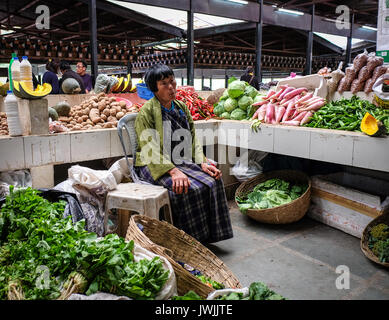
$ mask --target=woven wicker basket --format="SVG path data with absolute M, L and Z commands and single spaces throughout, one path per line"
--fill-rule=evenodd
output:
M 146 249 L 167 258 L 172 265 L 177 279 L 177 290 L 179 295 L 183 295 L 191 289 L 205 299 L 214 289 L 204 283 L 175 261 L 179 261 L 188 264 L 198 270 L 204 275 L 222 284 L 227 288 L 241 288 L 241 285 L 235 276 L 219 258 L 194 238 L 183 231 L 164 221 L 160 221 L 143 215 L 133 215 L 130 219 L 126 240 L 132 240 Z M 144 226 L 143 233 L 137 225 L 139 223 Z
M 362 235 L 360 243 L 361 249 L 365 256 L 372 261 L 385 267 L 389 267 L 389 262 L 381 262 L 378 258 L 370 249 L 368 245 L 369 235 L 371 228 L 377 225 L 378 224 L 383 223 L 389 225 L 389 211 L 387 211 L 382 214 L 371 221 L 365 228 Z
M 306 213 L 309 207 L 311 196 L 311 182 L 309 177 L 305 174 L 301 172 L 292 170 L 279 170 L 262 174 L 242 183 L 236 191 L 235 196 L 242 196 L 252 191 L 256 185 L 270 179 L 277 178 L 293 183 L 308 184 L 308 187 L 305 193 L 297 199 L 289 203 L 270 209 L 251 209 L 247 210 L 247 215 L 251 218 L 262 223 L 275 224 L 286 224 L 295 222 L 301 219 Z

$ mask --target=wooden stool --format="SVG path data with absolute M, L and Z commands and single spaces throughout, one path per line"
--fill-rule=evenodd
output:
M 111 209 L 122 209 L 138 213 L 159 220 L 159 211 L 163 207 L 165 220 L 172 224 L 173 224 L 173 220 L 171 211 L 169 195 L 168 194 L 168 190 L 161 186 L 132 183 L 122 183 L 117 185 L 116 189 L 107 193 L 106 201 L 104 223 L 104 230 L 106 234 L 108 230 L 108 214 Z

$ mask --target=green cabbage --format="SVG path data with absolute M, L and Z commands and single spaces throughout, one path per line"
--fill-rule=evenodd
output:
M 225 112 L 220 115 L 221 118 L 230 119 L 230 113 L 229 112 Z
M 250 97 L 254 99 L 258 93 L 258 91 L 253 87 L 249 85 L 248 85 L 245 90 L 244 95 L 250 96 Z
M 237 98 L 243 95 L 245 90 L 245 82 L 243 81 L 238 80 L 231 82 L 228 86 L 227 91 L 228 89 L 228 94 L 230 98 Z
M 242 120 L 246 119 L 247 115 L 246 112 L 239 108 L 236 109 L 231 112 L 231 114 L 230 118 L 233 120 Z
M 228 99 L 229 95 L 228 97 L 228 90 L 227 89 L 222 93 L 224 94 L 220 97 L 219 101 L 223 101 L 227 99 Z
M 217 104 L 214 108 L 213 113 L 217 116 L 218 116 L 225 112 L 224 105 L 224 100 L 223 100 Z
M 253 99 L 249 96 L 244 95 L 238 100 L 238 104 L 239 108 L 245 111 L 246 111 L 248 107 L 252 104 L 253 104 Z
M 229 99 L 225 100 L 224 107 L 225 111 L 230 112 L 237 108 L 238 107 L 238 103 L 237 100 L 236 100 L 232 98 L 227 98 Z
M 262 95 L 259 94 L 255 96 L 253 102 L 254 103 L 256 103 L 264 100 L 262 99 L 266 96 Z

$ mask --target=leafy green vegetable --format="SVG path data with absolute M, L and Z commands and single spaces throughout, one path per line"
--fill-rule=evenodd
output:
M 230 119 L 231 115 L 229 112 L 224 112 L 219 116 L 222 118 L 226 119 Z
M 194 291 L 190 290 L 183 296 L 173 296 L 172 295 L 171 300 L 204 300 L 197 294 Z
M 371 228 L 369 233 L 368 246 L 381 262 L 389 262 L 389 226 L 383 223 L 381 223 Z
M 253 100 L 250 96 L 246 95 L 243 95 L 240 99 L 239 97 L 238 104 L 239 108 L 243 110 L 244 111 L 246 111 L 249 106 L 253 104 Z
M 249 85 L 245 87 L 244 95 L 246 95 L 252 98 L 253 99 L 257 96 L 258 92 L 253 86 Z
M 230 97 L 226 100 L 225 100 L 224 104 L 224 108 L 226 112 L 231 112 L 235 109 L 237 108 L 238 104 L 237 100 L 234 99 Z
M 216 290 L 223 289 L 224 289 L 224 285 L 223 284 L 211 279 L 211 278 L 204 275 L 197 275 L 196 277 L 198 278 L 204 283 L 210 286 Z
M 242 213 L 246 213 L 248 209 L 268 209 L 289 203 L 294 200 L 298 198 L 305 193 L 307 186 L 303 185 L 292 184 L 284 180 L 275 178 L 276 179 L 270 179 L 255 186 L 251 192 L 249 192 L 245 195 L 237 196 L 236 199 L 239 208 Z
M 246 119 L 246 112 L 239 108 L 238 108 L 234 110 L 233 110 L 230 115 L 230 118 L 233 120 L 242 120 Z
M 276 293 L 268 288 L 264 283 L 260 282 L 254 282 L 250 284 L 249 289 L 249 294 L 247 297 L 243 297 L 243 294 L 241 293 L 232 292 L 232 293 L 218 297 L 218 300 L 286 300 L 284 297 Z
M 151 261 L 144 259 L 138 262 L 134 261 L 133 252 L 133 241 L 127 242 L 113 234 L 98 239 L 96 234 L 87 232 L 84 220 L 73 224 L 70 216 L 62 218 L 66 202 L 51 203 L 38 195 L 38 191 L 30 188 L 15 190 L 11 185 L 10 193 L 0 211 L 0 299 L 6 299 L 11 284 L 20 283 L 25 299 L 55 299 L 59 298 L 63 290 L 68 290 L 70 286 L 76 286 L 80 294 L 86 289 L 88 295 L 98 290 L 112 293 L 125 295 L 135 299 L 153 299 L 168 279 L 168 271 L 165 271 L 159 258 L 155 258 Z
M 215 106 L 213 111 L 215 115 L 219 116 L 220 115 L 225 112 L 224 105 L 224 101 L 226 100 L 223 100 L 221 101 Z
M 243 95 L 246 88 L 246 85 L 244 81 L 236 80 L 228 84 L 228 89 L 227 87 L 229 97 L 232 98 L 237 98 Z

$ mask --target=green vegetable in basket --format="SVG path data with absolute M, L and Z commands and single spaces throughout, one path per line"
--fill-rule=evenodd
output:
M 376 239 L 377 240 L 385 240 L 389 238 L 389 226 L 383 223 L 381 223 L 371 228 L 370 232 L 370 236 Z
M 307 188 L 307 185 L 292 184 L 284 180 L 275 178 L 276 179 L 270 179 L 255 186 L 251 192 L 249 192 L 245 195 L 238 196 L 235 198 L 242 213 L 246 213 L 248 209 L 268 209 L 289 203 L 304 194 Z
M 369 234 L 368 245 L 370 249 L 378 258 L 382 262 L 389 262 L 389 226 L 383 223 L 382 223 L 375 226 L 370 230 Z
M 224 289 L 224 285 L 214 280 L 213 280 L 209 277 L 202 275 L 196 275 L 196 277 L 200 279 L 203 283 L 215 289 L 215 290 Z
M 191 290 L 184 295 L 182 296 L 173 296 L 172 295 L 171 300 L 205 300 L 198 295 L 198 294 Z

